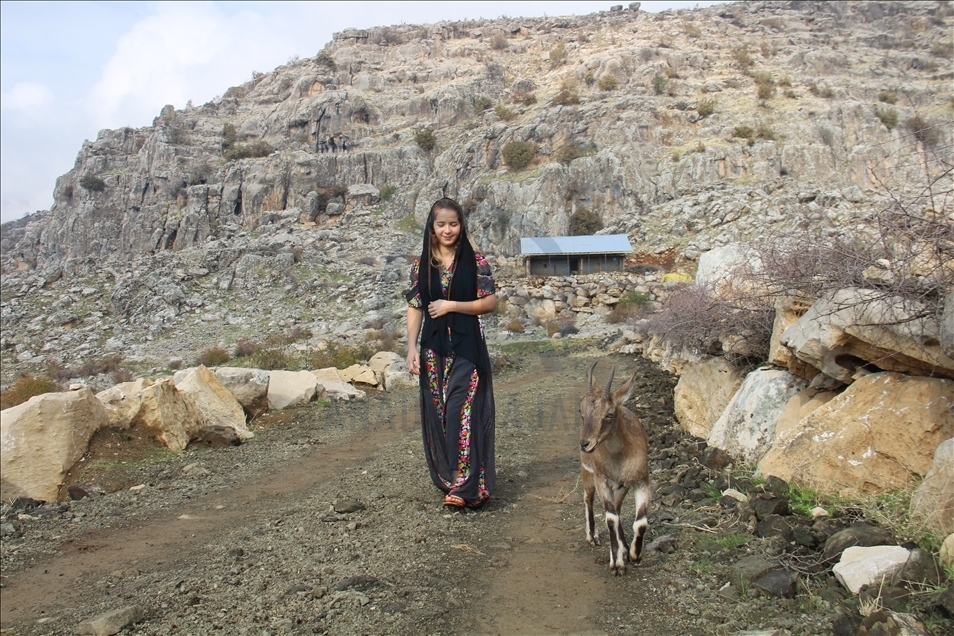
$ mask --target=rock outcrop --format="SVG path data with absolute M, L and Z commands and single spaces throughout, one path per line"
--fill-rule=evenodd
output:
M 825 492 L 853 495 L 864 493 L 881 493 L 911 486 L 917 477 L 926 475 L 931 467 L 935 451 L 942 442 L 954 435 L 954 418 L 950 407 L 954 400 L 954 384 L 950 380 L 913 377 L 887 372 L 868 375 L 854 382 L 842 393 L 816 409 L 796 425 L 779 434 L 777 441 L 757 466 L 761 474 L 774 476 Z

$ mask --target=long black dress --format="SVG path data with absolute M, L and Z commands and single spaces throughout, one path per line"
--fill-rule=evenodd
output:
M 433 482 L 442 492 L 459 496 L 471 507 L 480 506 L 488 499 L 495 485 L 494 447 L 495 417 L 491 371 L 479 373 L 474 363 L 452 352 L 445 357 L 430 349 L 421 348 L 421 401 L 423 438 L 426 461 Z M 477 252 L 477 298 L 495 294 L 495 285 L 489 265 L 483 256 Z M 411 286 L 406 295 L 410 307 L 422 309 L 418 286 L 420 263 L 416 258 L 410 273 Z M 443 296 L 447 298 L 452 271 L 442 268 L 441 279 Z M 486 348 L 482 326 L 480 332 L 481 346 Z

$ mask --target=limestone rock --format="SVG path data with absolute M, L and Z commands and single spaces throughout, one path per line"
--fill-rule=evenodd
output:
M 141 406 L 133 423 L 134 426 L 140 425 L 151 432 L 156 438 L 172 450 L 177 451 L 184 450 L 201 426 L 200 415 L 190 396 L 177 390 L 172 378 L 162 378 L 144 389 L 138 394 L 141 401 Z
M 756 271 L 761 268 L 761 263 L 756 252 L 750 246 L 739 243 L 735 243 L 706 251 L 700 256 L 695 277 L 696 284 L 712 288 L 717 292 L 735 284 L 748 271 Z
M 954 288 L 945 295 L 945 303 L 940 325 L 940 341 L 942 349 L 945 355 L 950 358 L 954 358 Z
M 340 400 L 349 401 L 355 399 L 360 400 L 366 398 L 366 393 L 350 384 L 339 380 L 320 378 L 315 372 L 316 383 L 316 387 L 323 391 L 325 397 L 334 401 Z
M 803 419 L 838 395 L 836 391 L 827 391 L 811 386 L 800 391 L 790 398 L 784 410 L 777 420 L 775 431 L 776 439 L 787 435 L 789 431 L 795 428 Z
M 946 537 L 942 544 L 939 554 L 939 559 L 942 565 L 947 568 L 954 567 L 954 532 Z
M 384 381 L 385 390 L 390 391 L 402 388 L 414 388 L 419 386 L 419 381 L 418 377 L 413 375 L 407 371 L 392 370 L 387 372 Z
M 153 384 L 148 380 L 140 378 L 132 382 L 121 383 L 96 394 L 97 398 L 102 402 L 109 416 L 109 426 L 121 429 L 127 429 L 135 418 L 141 406 L 141 400 L 139 393 L 145 388 Z
M 306 404 L 316 396 L 317 384 L 315 375 L 307 371 L 294 371 L 274 370 L 269 372 L 268 399 L 269 409 L 278 410 Z
M 219 382 L 238 400 L 250 420 L 268 410 L 268 394 L 269 372 L 264 370 L 235 367 L 216 367 L 213 371 Z
M 344 382 L 338 370 L 334 366 L 325 368 L 312 371 L 312 372 L 318 380 L 331 380 L 337 382 Z
M 800 318 L 811 306 L 796 298 L 779 298 L 776 303 L 772 335 L 770 341 L 768 362 L 784 368 L 798 376 L 810 380 L 820 372 L 817 368 L 795 356 L 789 348 L 781 344 L 782 334 Z
M 913 494 L 911 502 L 911 517 L 923 519 L 927 526 L 940 534 L 949 534 L 954 532 L 954 437 L 941 443 L 935 451 L 933 463 L 924 480 Z
M 343 381 L 351 383 L 361 383 L 374 387 L 378 386 L 379 383 L 374 371 L 369 367 L 365 365 L 355 364 L 339 372 Z
M 81 635 L 98 636 L 111 636 L 118 633 L 128 626 L 142 620 L 145 616 L 144 610 L 137 605 L 110 611 L 82 622 L 77 626 L 77 633 Z
M 686 365 L 675 388 L 674 397 L 675 415 L 681 427 L 691 434 L 702 439 L 708 438 L 713 425 L 721 415 L 741 384 L 743 379 L 733 366 L 723 358 L 708 358 L 698 363 Z
M 890 581 L 894 575 L 903 568 L 911 554 L 908 550 L 899 546 L 876 546 L 872 547 L 852 547 L 845 550 L 838 564 L 833 567 L 833 573 L 840 583 L 853 594 L 857 594 L 863 586 L 877 584 L 883 580 Z
M 941 351 L 936 324 L 917 327 L 908 320 L 910 312 L 904 309 L 900 301 L 882 298 L 876 291 L 850 288 L 837 291 L 816 302 L 809 310 L 783 333 L 780 339 L 781 344 L 787 347 L 801 360 L 819 369 L 824 373 L 847 384 L 853 380 L 858 369 L 866 362 L 880 369 L 926 376 L 941 375 L 954 378 L 954 360 Z
M 240 439 L 249 439 L 255 435 L 247 428 L 244 409 L 234 396 L 220 383 L 215 374 L 202 364 L 176 383 L 177 390 L 190 396 L 197 409 L 203 427 L 211 427 L 222 426 L 232 428 Z
M 368 363 L 368 367 L 373 371 L 379 384 L 385 384 L 385 378 L 388 373 L 393 370 L 398 371 L 407 371 L 405 360 L 399 354 L 388 351 L 381 351 L 373 355 Z
M 824 492 L 851 495 L 885 492 L 909 486 L 916 475 L 925 475 L 930 469 L 935 450 L 942 441 L 954 435 L 954 417 L 949 409 L 954 400 L 954 382 L 949 380 L 913 377 L 888 372 L 868 375 L 856 381 L 841 394 L 813 411 L 795 426 L 778 435 L 776 442 L 760 462 L 757 471 L 763 475 L 771 475 Z
M 791 397 L 805 387 L 805 381 L 786 371 L 774 369 L 759 369 L 749 374 L 714 425 L 707 439 L 708 444 L 724 450 L 733 456 L 748 462 L 758 461 L 768 450 L 775 440 L 776 424 Z
M 88 387 L 76 391 L 43 394 L 32 398 L 25 403 L 0 411 L 0 473 L 2 477 L 0 484 L 0 496 L 4 502 L 20 496 L 43 501 L 55 501 L 65 475 L 87 450 L 90 437 L 99 429 L 109 424 L 109 417 L 105 408 Z

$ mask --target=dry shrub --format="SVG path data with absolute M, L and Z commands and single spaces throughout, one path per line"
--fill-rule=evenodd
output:
M 309 368 L 316 369 L 331 367 L 339 368 L 346 368 L 354 364 L 364 364 L 378 351 L 377 346 L 378 339 L 368 338 L 362 342 L 351 344 L 347 344 L 335 341 L 327 342 L 324 349 L 311 351 L 305 357 L 305 363 Z
M 234 357 L 238 358 L 252 356 L 256 354 L 261 348 L 259 344 L 243 337 L 236 342 L 234 350 Z
M 0 393 L 0 410 L 6 409 L 23 403 L 35 396 L 53 392 L 57 392 L 61 390 L 53 379 L 46 377 L 37 377 L 27 374 L 18 378 L 8 390 Z
M 118 355 L 105 356 L 107 357 L 86 361 L 77 369 L 72 369 L 70 377 L 95 376 L 95 375 L 113 373 L 120 369 L 122 361 L 122 357 Z
M 112 380 L 117 384 L 128 382 L 132 382 L 135 378 L 134 374 L 127 369 L 120 369 L 111 373 Z
M 196 362 L 199 365 L 210 367 L 219 366 L 229 361 L 231 358 L 228 352 L 221 347 L 216 346 L 203 350 L 198 356 Z
M 505 329 L 513 333 L 524 333 L 525 329 L 523 323 L 518 318 L 514 318 L 508 322 Z
M 629 322 L 636 319 L 648 309 L 650 305 L 650 297 L 648 293 L 631 290 L 622 295 L 614 308 L 605 316 L 605 321 L 614 324 Z
M 944 294 L 954 287 L 954 270 L 946 265 L 954 255 L 954 226 L 944 214 L 933 210 L 915 211 L 917 207 L 897 199 L 892 206 L 881 211 L 870 220 L 870 229 L 852 234 L 830 236 L 804 233 L 792 233 L 766 242 L 757 249 L 763 268 L 755 274 L 760 285 L 772 296 L 799 296 L 813 301 L 830 292 L 850 287 L 864 288 L 877 292 L 875 297 L 901 303 L 909 321 L 939 321 L 944 307 Z M 952 193 L 948 192 L 932 192 L 935 204 L 943 204 Z
M 722 288 L 718 294 L 703 286 L 691 284 L 674 291 L 663 303 L 663 309 L 649 318 L 645 326 L 646 332 L 659 337 L 675 349 L 697 354 L 719 355 L 723 353 L 723 343 L 731 342 L 740 337 L 746 341 L 748 351 L 768 351 L 774 317 L 774 305 L 767 299 L 756 297 L 741 290 L 741 285 L 734 289 Z
M 290 356 L 280 349 L 276 348 L 262 348 L 252 356 L 253 363 L 256 368 L 267 370 L 272 370 L 287 369 L 291 367 L 293 362 Z

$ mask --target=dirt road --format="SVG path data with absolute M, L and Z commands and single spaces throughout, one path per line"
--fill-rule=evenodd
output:
M 153 463 L 130 461 L 89 471 L 123 481 L 125 489 L 102 497 L 36 510 L 19 522 L 21 536 L 7 537 L 3 546 L 2 634 L 73 634 L 80 621 L 123 606 L 141 605 L 147 618 L 124 629 L 123 634 L 314 634 L 711 634 L 711 612 L 694 598 L 693 573 L 667 554 L 651 553 L 622 579 L 608 574 L 608 547 L 593 548 L 585 542 L 578 476 L 578 404 L 589 364 L 600 358 L 600 378 L 616 363 L 618 379 L 638 370 L 637 398 L 632 402 L 652 438 L 672 429 L 671 380 L 644 360 L 573 349 L 516 357 L 496 378 L 498 486 L 490 503 L 479 511 L 448 512 L 427 476 L 421 451 L 416 392 L 373 395 L 362 403 L 317 405 L 264 418 L 255 429 L 257 437 L 242 447 L 195 452 Z M 649 541 L 665 531 L 653 518 L 660 504 L 653 504 Z M 631 527 L 632 501 L 623 510 L 625 524 Z

